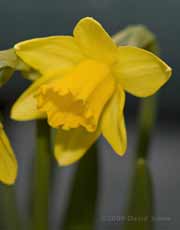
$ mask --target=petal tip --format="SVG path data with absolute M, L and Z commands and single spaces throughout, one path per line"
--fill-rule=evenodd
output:
M 11 109 L 10 114 L 10 118 L 17 121 L 22 121 L 23 120 L 18 112 L 17 108 L 16 110 L 16 105 L 15 103 Z
M 4 177 L 3 176 L 0 180 L 2 180 L 0 181 L 7 185 L 10 186 L 15 184 L 17 176 L 18 170 L 17 162 L 15 159 L 14 168 L 10 173 L 8 176 Z
M 20 50 L 19 43 L 15 44 L 14 47 L 15 51 L 16 51 Z
M 73 163 L 67 163 L 67 162 L 62 160 L 58 160 L 56 159 L 59 167 L 65 167 L 71 165 Z
M 118 156 L 123 157 L 125 155 L 127 148 L 127 143 L 125 143 L 121 146 L 120 146 L 115 143 L 114 144 L 110 143 L 109 143 L 112 149 Z M 109 142 L 108 139 L 107 141 Z
M 124 156 L 126 152 L 127 146 L 122 147 L 124 148 L 113 150 L 121 157 L 123 157 Z
M 97 20 L 90 16 L 87 16 L 82 18 L 77 22 L 80 23 L 81 23 L 85 21 L 95 22 L 99 24 Z
M 56 153 L 56 149 L 55 151 L 55 155 L 54 153 L 55 157 L 55 158 L 57 162 L 60 167 L 63 167 L 71 165 L 77 161 L 79 160 L 73 161 L 75 160 L 70 159 L 67 157 L 61 157 L 63 156 L 59 157 L 59 153 Z
M 169 66 L 167 66 L 167 68 L 165 72 L 166 72 L 168 80 L 171 76 L 173 71 L 171 67 Z
M 16 113 L 14 111 L 14 106 L 13 106 L 10 112 L 10 118 L 14 120 L 16 120 L 17 116 L 16 118 Z

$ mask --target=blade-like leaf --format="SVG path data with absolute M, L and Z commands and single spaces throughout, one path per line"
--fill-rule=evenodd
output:
M 136 161 L 136 167 L 134 176 L 133 181 L 133 183 L 130 194 L 129 205 L 125 218 L 125 224 L 123 229 L 126 230 L 152 230 L 153 228 L 152 224 L 153 224 L 152 218 L 153 212 L 153 202 L 152 185 L 150 172 L 147 164 L 146 160 L 140 159 Z
M 98 168 L 97 165 L 97 150 L 95 144 L 86 154 L 80 161 L 76 172 L 70 198 L 68 207 L 63 228 L 59 228 L 65 230 L 82 229 L 91 230 L 93 229 L 95 212 L 96 205 L 97 191 Z

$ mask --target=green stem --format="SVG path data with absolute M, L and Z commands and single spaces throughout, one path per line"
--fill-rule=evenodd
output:
M 46 120 L 38 120 L 37 123 L 37 150 L 36 157 L 35 174 L 34 178 L 35 180 L 35 184 L 33 196 L 33 210 L 32 229 L 35 230 L 48 230 L 48 216 L 49 190 L 50 172 L 51 166 L 50 145 L 50 129 L 48 125 Z
M 16 191 L 14 186 L 12 186 L 0 185 L 0 212 L 0 229 L 9 230 L 20 230 L 20 223 L 17 206 L 16 199 Z
M 83 158 L 79 162 L 77 170 L 75 174 L 73 186 L 71 192 L 70 199 L 65 218 L 65 220 L 62 230 L 73 230 L 75 229 L 80 230 L 93 230 L 94 222 L 96 203 L 98 187 L 98 162 L 97 149 L 96 145 L 93 145 Z
M 136 161 L 134 174 L 132 182 L 132 186 L 128 205 L 124 227 L 123 229 L 126 230 L 152 230 L 153 228 L 152 214 L 154 210 L 153 203 L 153 189 L 150 171 L 146 160 L 138 158 Z
M 137 143 L 137 158 L 141 158 L 145 159 L 148 156 L 150 143 L 151 141 L 152 134 L 156 119 L 156 114 L 157 100 L 156 96 L 152 96 L 150 97 L 145 99 L 141 99 L 140 105 L 139 120 L 139 131 Z
M 137 148 L 137 152 L 135 162 L 134 176 L 132 180 L 132 186 L 130 191 L 129 204 L 127 210 L 126 217 L 132 219 L 125 222 L 124 229 L 129 230 L 133 229 L 136 230 L 153 230 L 153 223 L 152 218 L 154 211 L 153 187 L 151 174 L 148 166 L 147 155 L 148 157 L 150 142 L 151 142 L 152 132 L 155 124 L 156 116 L 156 96 L 153 96 L 146 99 L 142 99 L 140 106 L 139 121 L 139 131 Z M 135 220 L 140 217 L 139 221 Z

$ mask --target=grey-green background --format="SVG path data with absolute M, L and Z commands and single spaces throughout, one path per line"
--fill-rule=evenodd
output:
M 180 70 L 180 47 L 179 43 L 180 33 L 179 17 L 180 7 L 180 1 L 176 0 L 93 0 L 13 0 L 0 0 L 0 49 L 6 49 L 13 46 L 16 42 L 35 37 L 62 34 L 71 34 L 75 23 L 81 18 L 85 16 L 93 16 L 101 22 L 111 35 L 130 24 L 144 24 L 156 34 L 161 46 L 161 54 L 163 58 L 173 69 L 173 76 L 167 85 L 161 89 L 159 97 L 159 116 L 157 128 L 155 133 L 151 151 L 150 166 L 152 173 L 155 187 L 156 213 L 156 217 L 170 217 L 171 221 L 156 221 L 156 230 L 166 230 L 179 229 L 180 225 L 179 195 L 180 191 L 179 167 L 180 163 L 179 148 L 179 116 L 180 108 L 179 104 L 180 92 L 180 80 L 179 76 Z M 128 127 L 129 145 L 127 153 L 124 158 L 120 158 L 113 154 L 111 148 L 101 138 L 102 177 L 101 192 L 98 213 L 99 218 L 97 220 L 99 229 L 120 229 L 120 226 L 110 226 L 102 222 L 103 216 L 122 216 L 126 198 L 132 163 L 134 144 L 136 137 L 135 126 L 136 128 L 135 117 L 139 100 L 129 95 L 127 101 L 127 119 Z M 7 119 L 5 125 L 16 152 L 19 163 L 19 174 L 17 182 L 17 196 L 22 216 L 27 216 L 28 196 L 29 188 L 28 181 L 32 172 L 32 160 L 35 147 L 33 135 L 34 131 L 34 122 L 20 123 L 13 122 Z M 65 207 L 65 202 L 67 195 L 68 186 L 67 182 L 59 183 L 70 177 L 74 167 L 57 170 L 56 185 L 53 198 L 52 213 L 50 216 L 51 230 L 56 230 L 58 225 L 59 218 L 62 214 Z M 0 108 L 7 113 L 11 104 L 29 83 L 17 74 L 4 88 L 0 89 Z

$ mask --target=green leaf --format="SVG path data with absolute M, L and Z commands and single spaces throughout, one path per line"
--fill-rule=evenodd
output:
M 37 120 L 36 124 L 37 132 L 37 150 L 35 162 L 34 181 L 34 187 L 32 195 L 32 222 L 31 229 L 36 230 L 48 230 L 49 228 L 48 224 L 49 196 L 50 182 L 50 178 L 52 167 L 51 160 L 50 137 L 50 128 L 46 120 L 42 119 L 41 120 Z
M 15 186 L 9 186 L 1 184 L 0 185 L 0 225 L 0 229 L 9 230 L 20 230 L 22 226 L 20 225 L 22 225 L 20 217 L 20 214 L 17 206 L 16 195 L 16 191 Z
M 152 190 L 153 192 L 152 186 L 151 177 L 150 173 L 146 160 L 142 159 L 138 159 L 136 163 L 136 166 L 133 180 L 133 184 L 129 196 L 130 194 L 129 202 L 129 206 L 126 213 L 125 224 L 123 229 L 126 230 L 152 230 L 153 228 L 153 223 L 152 219 L 153 213 L 153 197 Z
M 95 144 L 86 154 L 80 161 L 75 175 L 68 207 L 65 218 L 64 225 L 61 229 L 66 230 L 82 229 L 91 230 L 93 229 L 95 213 L 97 193 L 98 189 L 98 167 L 97 150 Z

